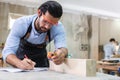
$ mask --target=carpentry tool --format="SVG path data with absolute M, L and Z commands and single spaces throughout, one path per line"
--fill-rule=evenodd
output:
M 48 52 L 47 55 L 48 59 L 51 59 L 52 56 L 56 56 L 58 54 L 54 52 Z

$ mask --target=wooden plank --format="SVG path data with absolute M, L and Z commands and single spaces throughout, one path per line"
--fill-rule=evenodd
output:
M 118 71 L 118 69 L 120 66 L 116 66 L 104 65 L 97 65 L 98 70 L 100 68 L 107 70 L 114 71 Z
M 51 60 L 50 63 L 50 70 L 58 71 L 59 72 L 73 74 L 81 76 L 86 76 L 84 77 L 89 76 L 96 76 L 96 61 L 91 59 L 65 59 L 65 62 L 64 63 L 60 65 L 55 65 Z

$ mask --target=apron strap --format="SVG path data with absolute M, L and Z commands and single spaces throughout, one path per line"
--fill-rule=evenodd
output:
M 50 30 L 48 30 L 47 34 L 49 42 L 51 41 L 51 37 Z
M 25 39 L 29 38 L 32 28 L 32 22 L 31 22 L 26 33 L 25 34 L 21 39 Z
M 32 22 L 31 22 L 26 33 L 25 34 L 21 39 L 25 39 L 29 38 L 32 28 Z M 51 33 L 50 35 L 50 30 L 48 30 L 47 33 L 46 37 L 45 42 L 48 41 L 50 42 L 51 40 L 51 35 L 50 37 Z

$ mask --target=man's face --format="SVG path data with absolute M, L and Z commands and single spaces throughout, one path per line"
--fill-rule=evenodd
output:
M 53 25 L 57 25 L 59 18 L 55 18 L 49 14 L 48 10 L 45 14 L 41 13 L 43 14 L 39 17 L 37 24 L 38 28 L 38 33 L 39 31 L 42 32 L 47 32 Z

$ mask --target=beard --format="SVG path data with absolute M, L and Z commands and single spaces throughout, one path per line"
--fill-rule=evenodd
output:
M 44 27 L 45 26 L 40 26 L 39 21 L 37 24 L 38 27 L 37 32 L 40 33 L 44 33 L 48 31 L 49 30 Z

